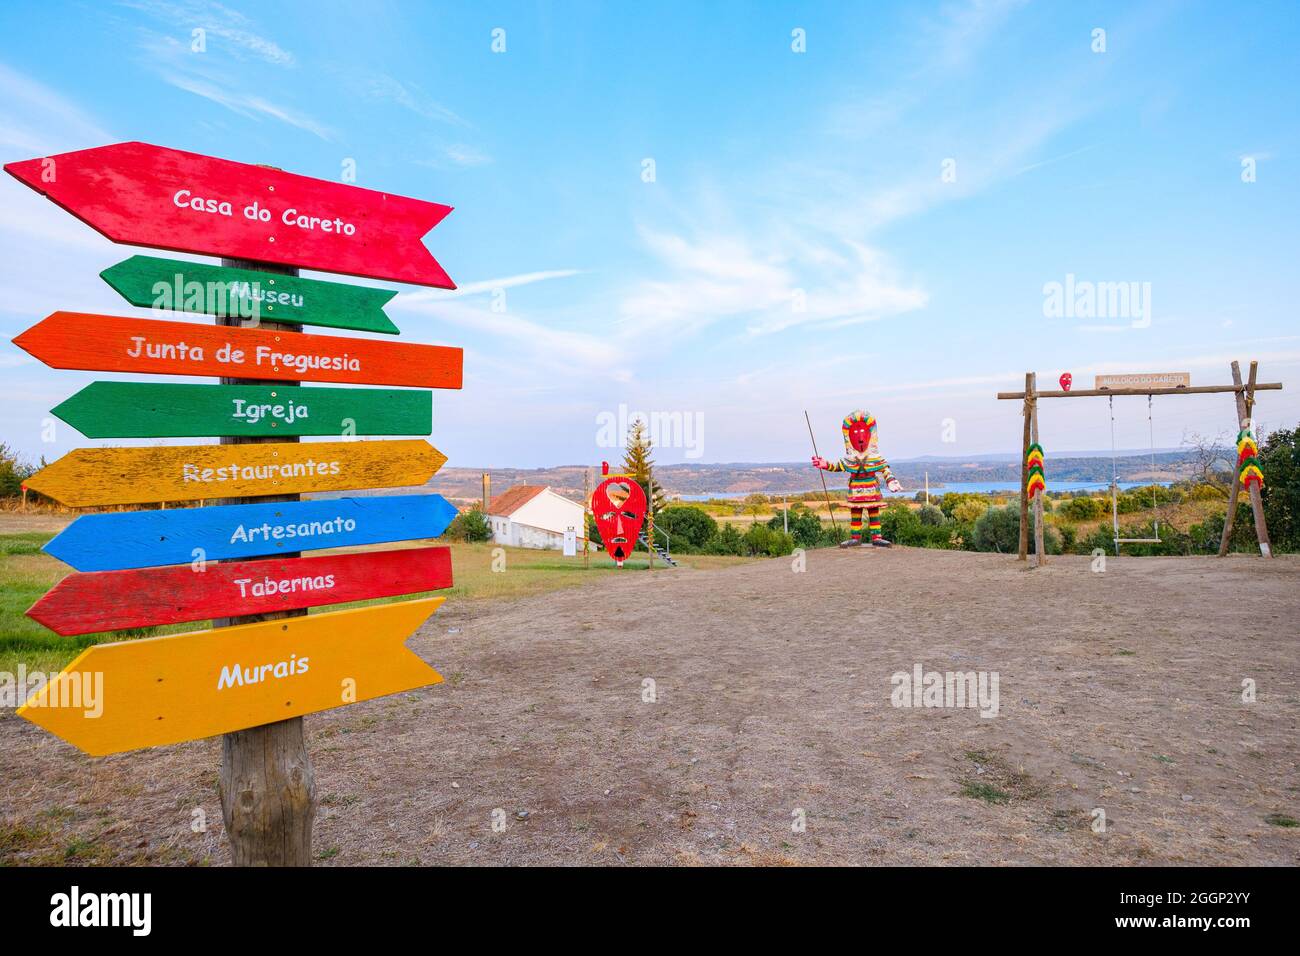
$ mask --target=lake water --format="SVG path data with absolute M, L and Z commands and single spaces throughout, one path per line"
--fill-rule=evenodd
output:
M 1019 494 L 1019 481 L 991 481 L 947 482 L 941 486 L 932 484 L 930 491 L 932 498 L 941 497 L 945 492 L 986 493 L 1000 494 L 1011 493 Z M 1108 491 L 1111 483 L 1103 481 L 1071 481 L 1060 480 L 1048 482 L 1048 491 Z M 721 500 L 743 500 L 748 493 L 718 493 L 714 494 L 686 494 L 669 496 L 692 502 L 714 499 Z M 1122 481 L 1117 484 L 1121 491 L 1153 484 L 1168 485 L 1172 482 Z M 886 497 L 910 499 L 925 486 L 914 488 L 909 484 L 906 491 L 897 495 L 886 494 Z M 801 496 L 810 492 L 792 493 Z

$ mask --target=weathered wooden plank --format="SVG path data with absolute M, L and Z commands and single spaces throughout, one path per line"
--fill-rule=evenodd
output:
M 297 388 L 266 386 L 107 382 L 94 382 L 53 409 L 52 413 L 90 438 L 249 436 L 428 435 L 432 429 L 432 392 L 425 390 L 332 388 Z
M 402 645 L 443 602 L 442 597 L 254 623 L 178 635 L 91 646 L 33 696 L 16 713 L 93 756 L 186 741 L 257 726 L 440 682 L 441 676 Z
M 329 327 L 398 335 L 398 329 L 383 311 L 383 306 L 398 293 L 394 290 L 344 284 L 194 262 L 136 255 L 101 272 L 101 277 L 131 305 L 149 308 Z
M 295 558 L 178 565 L 133 570 L 75 573 L 61 580 L 26 612 L 28 616 L 61 635 L 72 635 L 266 613 L 417 593 L 453 586 L 450 550 L 445 547 L 423 548 Z
M 450 213 L 452 207 L 257 166 L 136 142 L 127 142 L 6 164 L 6 171 L 115 242 L 185 252 L 218 255 L 450 289 L 455 285 L 420 240 Z
M 329 548 L 340 548 L 407 540 L 436 538 L 444 532 L 458 511 L 439 494 L 361 497 L 81 515 L 42 548 L 45 552 L 80 571 L 89 572 L 247 558 Z
M 304 493 L 423 485 L 446 462 L 446 457 L 426 441 L 411 440 L 260 444 L 233 446 L 178 446 L 75 449 L 26 480 L 29 488 L 71 507 L 154 502 L 181 502 L 214 498 Z
M 459 348 L 288 332 L 267 329 L 196 325 L 190 323 L 57 311 L 16 337 L 12 342 L 50 367 L 97 371 L 227 377 L 264 380 L 305 381 L 442 388 L 461 388 L 463 351 Z

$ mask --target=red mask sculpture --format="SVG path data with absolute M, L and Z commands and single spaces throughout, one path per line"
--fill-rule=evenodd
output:
M 632 552 L 639 536 L 646 514 L 646 497 L 640 485 L 630 477 L 612 476 L 602 481 L 592 494 L 591 507 L 604 547 L 620 568 Z
M 1072 377 L 1071 373 L 1067 372 L 1061 375 L 1059 379 L 1059 383 L 1063 391 L 1068 391 L 1071 389 L 1072 381 Z
M 847 437 L 852 448 L 859 453 L 864 453 L 868 450 L 871 434 L 871 428 L 869 422 L 865 421 L 852 421 L 848 428 Z

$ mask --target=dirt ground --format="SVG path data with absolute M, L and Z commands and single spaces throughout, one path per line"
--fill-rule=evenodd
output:
M 319 799 L 314 851 L 324 864 L 1296 864 L 1300 859 L 1298 750 L 1300 559 L 1110 559 L 1098 574 L 1088 558 L 1062 557 L 1034 573 L 1003 556 L 895 548 L 889 551 L 813 551 L 799 574 L 788 557 L 720 570 L 634 572 L 573 589 L 507 603 L 444 607 L 409 645 L 448 678 L 443 685 L 307 717 Z M 0 862 L 227 863 L 216 785 L 219 740 L 92 760 L 5 710 L 0 720 Z M 998 672 L 999 712 L 891 707 L 892 673 L 923 670 Z M 206 814 L 207 832 L 192 832 L 196 807 Z M 1257 700 L 1243 702 L 1244 680 L 1254 681 Z

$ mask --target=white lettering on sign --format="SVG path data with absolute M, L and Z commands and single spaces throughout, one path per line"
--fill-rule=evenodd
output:
M 231 281 L 229 285 L 229 294 L 242 300 L 247 300 L 276 305 L 282 305 L 303 308 L 305 300 L 303 294 L 263 289 L 259 283 L 251 283 L 244 281 Z
M 357 230 L 355 225 L 340 218 L 307 214 L 291 207 L 281 213 L 280 220 L 284 225 L 311 231 L 339 234 L 350 237 L 355 235 Z M 233 217 L 233 204 L 228 200 L 196 196 L 191 189 L 183 188 L 173 193 L 172 202 L 177 207 L 201 213 Z M 242 209 L 243 217 L 257 223 L 270 223 L 273 212 L 255 201 Z
M 261 465 L 243 465 L 233 464 L 220 468 L 203 468 L 191 463 L 182 464 L 182 478 L 184 482 L 201 482 L 205 483 L 233 481 L 265 480 L 275 478 L 295 478 L 317 476 L 336 476 L 341 473 L 340 461 L 316 461 L 311 459 L 301 462 Z
M 179 360 L 204 361 L 205 355 L 202 346 L 189 346 L 183 341 L 176 343 L 149 343 L 144 336 L 131 336 L 133 346 L 127 349 L 128 356 L 135 358 L 143 356 L 149 358 Z
M 335 232 L 350 236 L 356 233 L 355 226 L 338 218 L 330 219 L 298 213 L 297 209 L 289 208 L 282 214 L 281 221 L 286 225 L 311 230 L 319 230 L 325 232 Z
M 233 209 L 230 202 L 194 196 L 190 189 L 183 189 L 176 192 L 173 197 L 173 203 L 179 208 L 189 208 L 198 212 L 223 215 L 228 217 L 233 216 Z
M 250 578 L 237 579 L 233 582 L 239 587 L 241 598 L 246 598 L 250 595 L 260 598 L 295 593 L 302 591 L 329 590 L 335 587 L 335 576 L 331 574 L 276 580 L 266 576 L 260 582 Z
M 332 520 L 307 522 L 285 525 L 272 525 L 267 523 L 257 526 L 238 525 L 230 537 L 230 543 L 240 542 L 249 543 L 299 537 L 311 537 L 354 532 L 356 528 L 356 520 L 340 516 Z
M 1170 388 L 1191 386 L 1190 373 L 1138 373 L 1129 374 L 1095 375 L 1094 389 L 1130 387 L 1149 387 Z
M 299 658 L 292 654 L 289 660 L 247 667 L 236 663 L 223 667 L 218 682 L 217 691 L 223 690 L 228 687 L 245 686 L 265 681 L 269 675 L 275 679 L 279 679 L 306 674 L 309 669 L 309 657 Z
M 302 373 L 312 369 L 361 371 L 361 361 L 345 353 L 341 356 L 306 355 L 278 352 L 267 346 L 258 346 L 256 352 L 256 362 L 258 366 L 268 365 L 274 368 L 288 366 Z
M 234 407 L 232 417 L 254 424 L 266 417 L 273 418 L 291 424 L 299 419 L 309 419 L 309 409 L 302 405 L 296 405 L 291 402 L 287 405 L 260 403 L 251 403 L 239 398 L 232 399 Z

